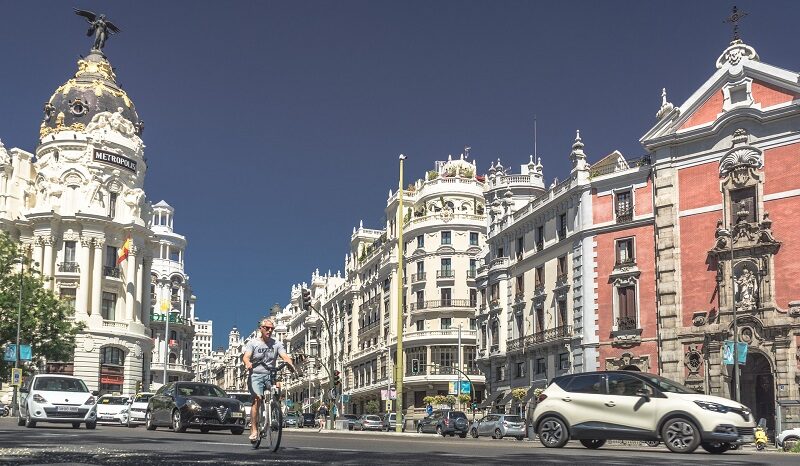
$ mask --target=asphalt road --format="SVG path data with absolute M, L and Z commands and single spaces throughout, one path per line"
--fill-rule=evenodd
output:
M 226 432 L 202 434 L 196 431 L 179 434 L 162 427 L 153 432 L 140 427 L 98 426 L 97 430 L 72 429 L 70 425 L 39 424 L 33 429 L 16 426 L 16 418 L 0 418 L 0 465 L 62 464 L 77 465 L 174 465 L 201 464 L 233 466 L 256 464 L 423 464 L 487 464 L 588 465 L 607 464 L 622 465 L 729 464 L 753 465 L 757 464 L 794 465 L 800 463 L 800 455 L 777 452 L 758 452 L 750 448 L 721 455 L 710 455 L 701 450 L 691 455 L 674 455 L 662 446 L 654 448 L 636 445 L 608 445 L 598 450 L 588 450 L 575 441 L 560 449 L 546 449 L 538 442 L 518 441 L 511 439 L 494 440 L 487 438 L 443 438 L 430 434 L 408 434 L 328 431 L 320 433 L 311 429 L 285 429 L 281 449 L 277 453 L 252 449 L 246 435 L 236 436 Z

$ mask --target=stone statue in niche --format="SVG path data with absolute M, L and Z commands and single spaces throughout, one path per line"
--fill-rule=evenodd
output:
M 736 279 L 736 292 L 739 309 L 750 311 L 756 308 L 756 301 L 758 290 L 757 280 L 755 274 L 752 273 L 749 268 L 744 267 L 739 275 Z
M 130 190 L 125 194 L 123 199 L 126 204 L 130 208 L 131 214 L 134 218 L 139 218 L 141 214 L 142 205 L 144 198 L 144 191 L 139 188 L 135 188 Z

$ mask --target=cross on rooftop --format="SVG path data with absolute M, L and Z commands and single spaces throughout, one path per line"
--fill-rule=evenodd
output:
M 722 22 L 727 23 L 733 23 L 733 41 L 739 40 L 739 23 L 744 17 L 748 16 L 749 13 L 738 10 L 737 6 L 733 6 L 731 15 Z

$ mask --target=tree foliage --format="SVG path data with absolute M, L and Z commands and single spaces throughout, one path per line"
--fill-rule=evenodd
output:
M 377 400 L 370 400 L 366 403 L 365 408 L 367 414 L 377 414 L 379 411 L 379 404 Z
M 73 359 L 76 335 L 82 328 L 82 324 L 76 324 L 73 319 L 73 311 L 52 292 L 44 287 L 45 282 L 37 271 L 32 269 L 30 262 L 27 258 L 23 259 L 24 273 L 19 273 L 20 251 L 18 245 L 4 233 L 0 233 L 0 344 L 4 348 L 9 344 L 15 344 L 17 333 L 17 319 L 20 302 L 20 284 L 22 284 L 22 303 L 20 315 L 20 344 L 31 344 L 33 361 L 22 363 L 23 373 L 30 373 L 37 367 L 41 369 L 46 361 L 69 361 Z M 13 363 L 3 362 L 0 366 L 0 377 L 4 380 L 9 380 Z

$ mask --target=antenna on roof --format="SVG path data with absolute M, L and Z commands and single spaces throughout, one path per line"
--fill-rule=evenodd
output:
M 538 157 L 537 146 L 537 118 L 535 114 L 534 116 L 534 157 Z

